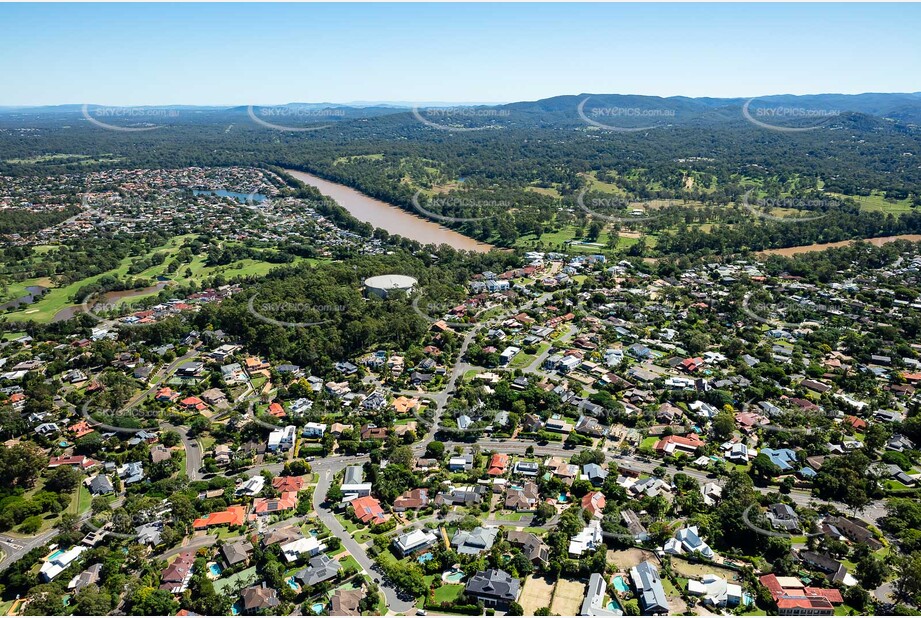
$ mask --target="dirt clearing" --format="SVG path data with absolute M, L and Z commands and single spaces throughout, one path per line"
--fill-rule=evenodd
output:
M 546 607 L 550 607 L 554 588 L 554 582 L 550 581 L 543 577 L 531 577 L 524 583 L 520 600 L 523 610 L 524 615 L 534 615 L 537 609 Z

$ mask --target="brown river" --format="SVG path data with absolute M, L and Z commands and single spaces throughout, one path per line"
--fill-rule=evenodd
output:
M 324 195 L 331 198 L 358 219 L 394 234 L 426 244 L 447 244 L 458 250 L 488 252 L 494 246 L 478 241 L 380 200 L 375 199 L 347 186 L 329 181 L 307 173 L 288 169 L 287 173 L 301 181 L 316 188 Z

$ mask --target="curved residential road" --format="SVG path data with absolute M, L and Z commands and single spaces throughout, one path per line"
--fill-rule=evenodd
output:
M 348 457 L 323 460 L 314 467 L 314 472 L 318 474 L 318 481 L 313 496 L 313 506 L 323 524 L 327 526 L 331 533 L 340 539 L 344 548 L 352 555 L 366 573 L 373 578 L 377 578 L 374 562 L 338 521 L 332 512 L 323 505 L 335 474 L 349 465 L 361 462 L 368 461 L 368 457 Z M 395 588 L 380 581 L 378 585 L 386 599 L 387 606 L 391 612 L 405 613 L 411 610 L 415 605 L 415 600 L 405 601 L 399 598 L 399 593 Z
M 181 426 L 175 426 L 168 423 L 163 423 L 162 427 L 167 430 L 171 430 L 176 431 L 179 435 L 186 454 L 186 460 L 185 464 L 187 477 L 191 481 L 202 480 L 202 475 L 201 471 L 203 457 L 202 452 L 202 444 L 196 439 L 192 439 L 188 437 L 188 429 Z

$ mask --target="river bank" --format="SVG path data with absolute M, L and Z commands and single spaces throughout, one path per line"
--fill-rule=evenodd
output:
M 380 200 L 371 197 L 343 184 L 332 182 L 308 173 L 287 169 L 284 171 L 304 183 L 316 188 L 324 195 L 331 198 L 358 219 L 395 234 L 426 244 L 447 244 L 459 250 L 482 252 L 488 252 L 493 246 L 476 240 Z

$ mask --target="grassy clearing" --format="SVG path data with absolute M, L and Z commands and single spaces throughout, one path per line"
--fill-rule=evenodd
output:
M 29 320 L 39 323 L 49 323 L 63 308 L 76 304 L 75 296 L 79 289 L 104 277 L 110 276 L 122 279 L 129 278 L 154 280 L 161 275 L 179 284 L 195 283 L 200 285 L 204 280 L 220 274 L 228 279 L 246 276 L 262 276 L 281 265 L 248 258 L 223 266 L 206 266 L 204 256 L 196 256 L 189 264 L 183 264 L 175 273 L 167 274 L 166 268 L 173 255 L 180 250 L 185 240 L 195 235 L 183 235 L 172 238 L 166 244 L 153 249 L 143 256 L 132 256 L 124 258 L 117 268 L 86 278 L 63 287 L 51 288 L 40 301 L 16 311 L 3 315 L 12 321 L 19 320 Z M 167 257 L 163 264 L 153 266 L 135 275 L 128 275 L 128 270 L 132 262 L 140 257 L 149 257 L 156 253 L 168 253 Z M 160 291 L 154 291 L 134 296 L 130 300 L 135 301 L 157 295 Z M 28 280 L 19 283 L 23 288 L 27 285 L 40 285 L 39 280 Z M 314 263 L 318 261 L 298 257 L 292 265 L 305 261 Z
M 828 194 L 832 197 L 842 199 L 853 199 L 859 204 L 862 211 L 871 212 L 878 212 L 886 214 L 899 214 L 912 212 L 911 201 L 907 199 L 899 200 L 888 199 L 878 192 L 874 192 L 867 196 L 845 196 L 837 194 Z

